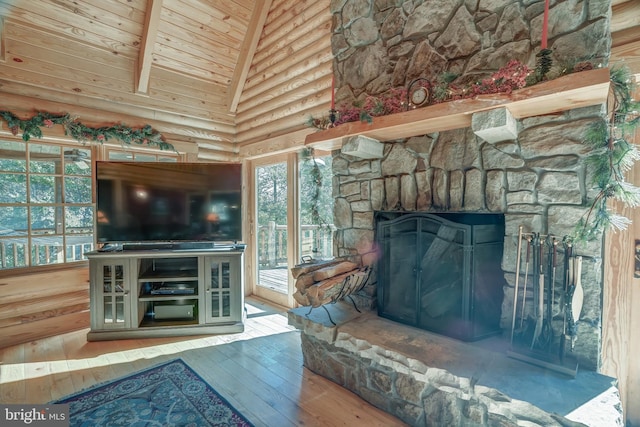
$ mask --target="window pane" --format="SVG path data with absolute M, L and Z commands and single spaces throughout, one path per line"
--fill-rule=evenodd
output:
M 65 187 L 65 203 L 91 203 L 92 199 L 91 177 L 84 178 L 80 177 L 64 177 Z
M 27 238 L 10 238 L 8 239 L 0 239 L 0 244 L 2 248 L 4 256 L 0 261 L 0 266 L 2 269 L 22 267 L 27 267 Z
M 149 155 L 145 154 L 135 153 L 135 161 L 142 162 L 155 162 L 157 159 L 155 155 Z
M 167 157 L 159 156 L 158 158 L 158 162 L 170 162 L 174 163 L 177 162 L 177 157 Z
M 6 207 L 0 207 L 0 237 L 11 236 L 17 236 L 26 235 L 28 231 L 28 226 L 27 207 L 13 207 L 10 206 Z
M 31 228 L 33 234 L 55 234 L 56 230 L 55 212 L 55 208 L 51 206 L 33 206 L 31 209 Z
M 6 174 L 0 174 L 0 180 L 2 180 L 3 187 L 3 191 L 0 191 L 0 203 L 26 203 L 27 199 L 27 195 L 26 174 L 18 174 L 8 173 Z
M 32 260 L 31 264 L 35 266 L 37 265 L 54 264 L 64 262 L 63 251 L 63 244 L 61 236 L 52 236 L 50 237 L 38 237 L 32 239 L 31 260 Z
M 89 206 L 67 206 L 65 209 L 65 233 L 84 233 L 91 232 L 93 227 L 93 207 Z
M 332 185 L 332 155 L 326 156 L 309 156 L 302 159 L 299 166 L 300 178 L 300 255 L 315 258 L 331 258 L 333 253 L 333 208 Z
M 65 174 L 74 175 L 91 175 L 91 152 L 89 149 L 85 149 L 71 148 L 73 149 L 66 148 L 64 152 L 65 164 Z
M 0 171 L 26 172 L 26 144 L 18 142 L 0 141 L 0 164 Z
M 61 147 L 51 145 L 29 144 L 29 157 L 30 161 L 29 166 L 30 173 L 46 173 L 51 174 L 60 172 L 61 158 Z
M 58 186 L 57 184 L 59 181 L 57 177 L 44 175 L 30 175 L 30 203 L 52 203 L 61 202 L 59 195 Z
M 109 160 L 118 161 L 132 161 L 133 159 L 133 155 L 132 153 L 116 151 L 109 151 L 108 156 Z
M 87 234 L 83 235 L 77 234 L 79 235 L 71 235 L 66 237 L 66 262 L 79 261 L 85 259 L 84 254 L 93 250 L 94 247 L 93 242 L 93 234 Z

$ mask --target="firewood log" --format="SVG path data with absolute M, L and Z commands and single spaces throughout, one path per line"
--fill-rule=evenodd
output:
M 342 261 L 339 259 L 333 259 L 331 260 L 315 261 L 307 263 L 299 264 L 290 269 L 293 277 L 294 278 L 298 278 L 302 274 L 309 273 L 334 264 L 340 263 Z
M 311 304 L 308 297 L 300 292 L 301 291 L 298 291 L 293 294 L 293 297 L 300 305 L 305 306 L 310 306 Z
M 329 278 L 348 272 L 355 270 L 358 266 L 357 264 L 347 261 L 343 261 L 339 263 L 322 268 L 313 272 L 313 277 L 316 282 L 320 282 Z
M 315 281 L 312 273 L 306 273 L 301 275 L 296 279 L 295 284 L 295 288 L 299 291 L 304 294 L 306 292 L 306 288 L 307 288 L 315 283 Z

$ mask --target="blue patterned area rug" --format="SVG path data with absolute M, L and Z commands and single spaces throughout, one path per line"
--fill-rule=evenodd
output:
M 123 378 L 89 389 L 59 400 L 52 403 L 66 403 L 70 405 L 70 426 L 107 426 L 171 426 L 200 427 L 213 426 L 236 427 L 254 426 L 179 358 L 166 363 L 146 369 Z

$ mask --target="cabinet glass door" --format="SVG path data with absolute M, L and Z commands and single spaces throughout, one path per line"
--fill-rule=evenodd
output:
M 126 282 L 125 267 L 121 264 L 109 264 L 105 263 L 102 267 L 101 272 L 102 296 L 102 303 L 103 311 L 101 320 L 105 328 L 116 327 L 123 327 L 128 324 L 126 313 L 129 311 L 125 305 L 129 294 Z
M 231 291 L 231 285 L 232 279 L 231 275 L 232 269 L 232 259 L 217 258 L 210 260 L 208 264 L 209 268 L 208 274 L 209 278 L 208 288 L 206 298 L 207 298 L 206 305 L 207 309 L 206 318 L 207 323 L 216 322 L 223 320 L 230 320 L 232 316 L 231 302 L 232 298 Z

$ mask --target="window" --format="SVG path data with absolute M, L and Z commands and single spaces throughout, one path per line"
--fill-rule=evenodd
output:
M 83 253 L 93 249 L 93 220 L 91 154 L 90 148 L 12 141 L 0 141 L 0 179 L 4 188 L 0 193 L 0 269 L 36 266 L 83 260 Z
M 99 150 L 93 150 L 88 146 L 50 144 L 39 142 L 8 141 L 0 140 L 0 180 L 2 184 L 0 192 L 0 270 L 56 264 L 80 261 L 84 259 L 84 253 L 94 249 L 94 219 L 92 159 Z M 158 153 L 108 148 L 106 156 L 109 160 L 176 162 L 179 157 L 177 153 Z

